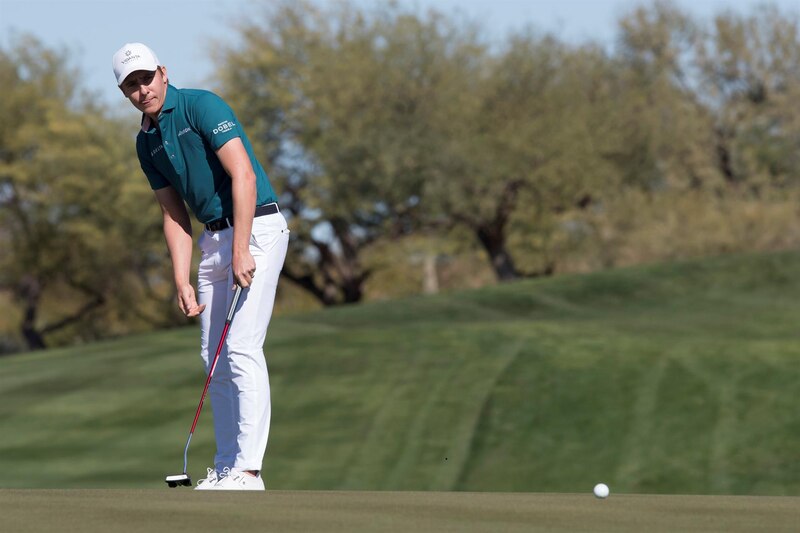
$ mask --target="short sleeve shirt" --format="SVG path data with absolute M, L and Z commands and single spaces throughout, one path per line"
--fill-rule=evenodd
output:
M 171 186 L 176 189 L 200 222 L 206 223 L 213 220 L 233 215 L 231 180 L 216 154 L 217 150 L 233 138 L 240 138 L 247 152 L 256 177 L 257 205 L 275 202 L 276 196 L 266 173 L 256 158 L 249 140 L 231 108 L 217 95 L 209 91 L 189 89 L 178 89 L 168 84 L 165 101 L 156 125 L 144 115 L 141 129 L 137 137 L 137 152 L 140 164 L 153 190 Z

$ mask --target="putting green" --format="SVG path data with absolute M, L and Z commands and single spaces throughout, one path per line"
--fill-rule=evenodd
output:
M 614 495 L 606 500 L 599 500 L 589 494 L 479 493 L 453 492 L 377 492 L 269 491 L 265 493 L 229 493 L 163 489 L 159 490 L 0 490 L 0 513 L 3 531 L 20 532 L 58 531 L 86 533 L 112 531 L 116 532 L 181 530 L 186 531 L 242 531 L 247 530 L 293 532 L 319 531 L 334 532 L 372 531 L 379 532 L 567 531 L 660 532 L 707 532 L 796 531 L 800 520 L 800 497 Z

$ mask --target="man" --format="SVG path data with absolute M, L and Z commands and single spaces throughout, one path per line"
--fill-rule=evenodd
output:
M 263 345 L 273 308 L 278 278 L 287 252 L 289 233 L 285 219 L 279 211 L 274 191 L 233 111 L 220 97 L 208 91 L 179 89 L 168 83 L 167 71 L 150 48 L 140 43 L 125 44 L 113 55 L 113 69 L 120 91 L 143 115 L 136 143 L 140 163 L 163 213 L 163 230 L 171 257 L 180 310 L 188 317 L 201 317 L 201 354 L 208 373 L 213 356 L 209 352 L 220 337 L 236 284 L 244 288 L 209 390 L 217 449 L 214 468 L 197 485 L 198 490 L 265 490 L 260 473 L 268 438 L 271 410 L 269 383 Z M 198 239 L 201 256 L 196 294 L 189 278 L 193 241 L 187 205 L 206 229 Z

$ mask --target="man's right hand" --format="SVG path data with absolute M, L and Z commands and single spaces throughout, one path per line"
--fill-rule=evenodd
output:
M 204 305 L 198 305 L 194 288 L 191 284 L 187 284 L 178 288 L 178 304 L 182 312 L 188 317 L 195 317 L 202 313 L 206 306 Z

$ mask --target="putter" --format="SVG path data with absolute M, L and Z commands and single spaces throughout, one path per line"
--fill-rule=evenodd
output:
M 209 386 L 223 346 L 233 318 L 234 314 L 242 289 L 238 284 L 236 289 L 224 326 L 215 356 L 211 365 L 194 419 L 189 434 L 184 451 L 184 465 L 182 474 L 166 476 L 165 481 L 170 488 L 174 488 L 180 486 L 191 486 L 192 482 L 190 477 L 187 472 L 187 462 L 189 446 L 198 421 Z

